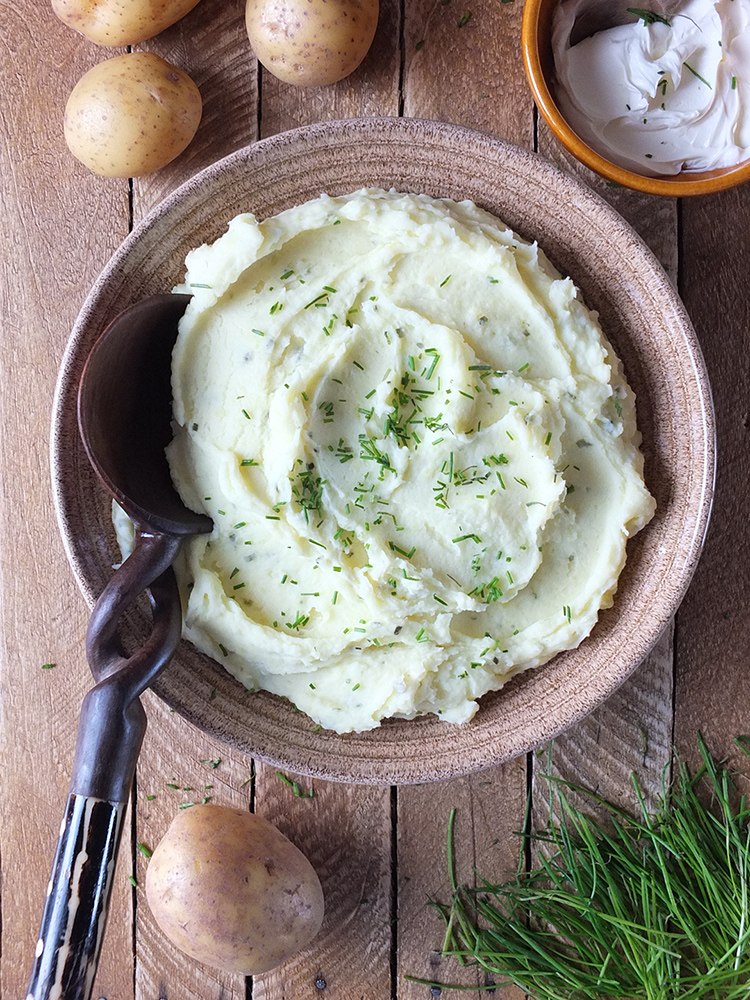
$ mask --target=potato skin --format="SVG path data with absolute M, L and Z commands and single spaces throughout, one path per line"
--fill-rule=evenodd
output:
M 252 975 L 274 968 L 310 942 L 321 927 L 324 908 L 323 894 L 317 875 L 307 858 L 272 824 L 244 810 L 215 805 L 199 805 L 178 813 L 148 863 L 145 892 L 152 912 L 162 931 L 178 948 L 199 961 L 224 971 Z
M 52 0 L 53 11 L 67 25 L 102 46 L 126 46 L 151 38 L 182 18 L 197 4 L 198 0 Z
M 298 86 L 319 86 L 337 82 L 355 70 L 368 52 L 376 30 L 378 18 L 378 0 L 246 0 L 246 27 L 255 55 L 266 69 L 283 81 Z
M 187 74 L 152 52 L 134 52 L 107 60 L 95 66 L 84 75 L 71 93 L 66 106 L 64 124 L 65 139 L 72 153 L 96 174 L 115 177 L 129 177 L 149 173 L 163 167 L 185 149 L 195 134 L 201 118 L 202 104 L 198 88 Z

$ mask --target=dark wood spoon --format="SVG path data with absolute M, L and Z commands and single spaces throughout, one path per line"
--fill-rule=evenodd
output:
M 172 485 L 164 450 L 171 438 L 171 355 L 180 319 L 190 298 L 186 295 L 160 295 L 134 305 L 115 318 L 94 345 L 84 368 L 79 389 L 78 422 L 86 452 L 101 481 L 135 523 L 136 541 L 132 555 L 118 568 L 95 604 L 86 635 L 87 658 L 96 684 L 83 701 L 68 797 L 26 1000 L 89 1000 L 102 942 L 123 820 L 147 720 L 139 696 L 169 662 L 181 637 L 182 617 L 179 593 L 171 566 L 183 537 L 212 530 L 211 519 L 186 508 Z M 124 653 L 116 635 L 120 617 L 146 589 L 154 616 L 151 634 L 136 652 Z

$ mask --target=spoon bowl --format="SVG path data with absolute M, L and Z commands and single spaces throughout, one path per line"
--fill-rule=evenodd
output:
M 89 460 L 107 489 L 136 524 L 177 536 L 211 531 L 211 519 L 185 508 L 172 483 L 164 451 L 171 438 L 171 355 L 179 321 L 190 299 L 188 295 L 165 294 L 151 297 L 130 307 L 116 317 L 93 348 L 84 368 L 78 399 L 78 419 L 80 432 Z

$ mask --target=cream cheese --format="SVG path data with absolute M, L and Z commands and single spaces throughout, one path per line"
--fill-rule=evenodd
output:
M 598 32 L 571 46 L 570 39 L 577 18 L 592 0 L 565 0 L 555 8 L 552 42 L 557 82 L 556 99 L 565 118 L 586 143 L 616 164 L 645 175 L 673 175 L 684 169 L 698 171 L 733 166 L 750 157 L 750 0 L 689 0 L 664 22 L 645 18 Z
M 372 729 L 382 719 L 433 713 L 456 724 L 468 721 L 477 710 L 477 699 L 515 674 L 580 643 L 612 600 L 625 558 L 626 539 L 650 520 L 655 504 L 644 486 L 632 394 L 619 363 L 570 279 L 560 277 L 536 245 L 526 243 L 475 205 L 369 190 L 338 198 L 322 197 L 260 223 L 250 214 L 237 217 L 217 242 L 189 253 L 184 289 L 193 292 L 173 354 L 174 440 L 167 451 L 173 478 L 186 504 L 214 519 L 214 533 L 189 540 L 176 565 L 185 604 L 185 635 L 249 687 L 285 696 L 325 727 L 341 732 Z

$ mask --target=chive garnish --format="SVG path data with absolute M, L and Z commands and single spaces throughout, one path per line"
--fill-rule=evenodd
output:
M 666 17 L 651 10 L 636 8 L 626 8 L 627 12 L 632 14 L 638 18 L 643 20 L 644 26 L 648 26 L 657 22 L 662 23 L 671 27 L 671 21 Z
M 703 77 L 691 66 L 687 62 L 683 62 L 683 64 L 690 72 L 710 89 L 712 89 L 711 84 Z
M 295 796 L 302 798 L 313 798 L 315 794 L 313 785 L 308 792 L 303 792 L 301 789 L 299 784 L 291 779 L 281 771 L 277 771 L 276 774 L 285 784 L 291 788 Z

